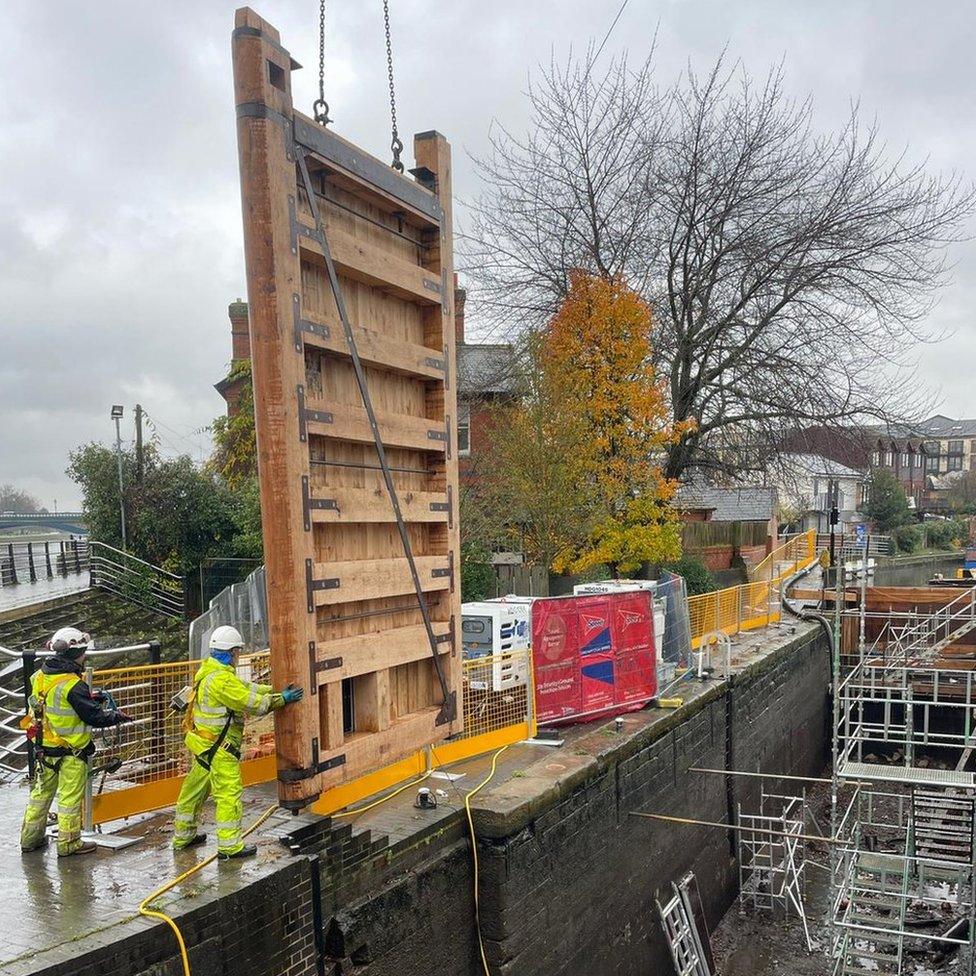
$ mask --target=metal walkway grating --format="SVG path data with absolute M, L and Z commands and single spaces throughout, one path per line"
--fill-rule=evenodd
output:
M 848 762 L 841 765 L 838 775 L 843 779 L 879 782 L 915 784 L 972 788 L 976 787 L 976 777 L 973 773 L 929 768 L 906 767 L 859 762 Z

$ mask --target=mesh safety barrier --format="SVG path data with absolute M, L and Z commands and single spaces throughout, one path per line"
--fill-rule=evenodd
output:
M 780 585 L 782 581 L 812 564 L 816 558 L 816 532 L 810 531 L 794 537 L 782 546 L 774 550 L 748 572 L 752 582 L 708 593 L 694 595 L 688 598 L 688 611 L 691 627 L 691 645 L 697 648 L 705 635 L 718 631 L 731 635 L 747 630 L 765 626 L 780 619 Z
M 174 801 L 191 758 L 184 745 L 183 714 L 171 708 L 172 699 L 192 681 L 200 661 L 184 661 L 162 664 L 98 670 L 91 674 L 92 687 L 109 693 L 118 707 L 133 718 L 132 722 L 108 729 L 92 731 L 98 751 L 94 764 L 93 791 L 93 814 L 95 823 L 157 808 Z M 273 717 L 269 715 L 250 718 L 246 721 L 242 752 L 247 781 L 256 782 L 274 772 L 274 746 Z M 269 653 L 264 652 L 243 658 L 236 669 L 243 680 L 270 684 Z M 110 773 L 106 767 L 114 760 L 122 761 L 119 770 Z

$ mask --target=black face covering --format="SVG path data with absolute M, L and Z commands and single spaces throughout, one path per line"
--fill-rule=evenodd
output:
M 89 649 L 85 645 L 70 647 L 67 642 L 60 640 L 52 643 L 51 650 L 56 654 L 64 657 L 70 660 L 75 660 L 80 657 Z

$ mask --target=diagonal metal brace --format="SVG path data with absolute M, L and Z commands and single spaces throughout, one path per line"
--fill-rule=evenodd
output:
M 396 489 L 373 407 L 366 379 L 347 312 L 306 161 L 306 148 L 296 142 L 297 160 L 302 182 L 315 223 L 314 236 L 321 248 L 330 285 L 348 347 L 362 401 L 366 412 L 385 485 L 388 492 L 422 616 L 444 703 L 438 718 L 438 725 L 450 721 L 456 714 L 456 697 L 449 687 L 438 649 L 438 640 L 433 628 L 427 603 L 413 553 L 408 531 L 402 513 Z

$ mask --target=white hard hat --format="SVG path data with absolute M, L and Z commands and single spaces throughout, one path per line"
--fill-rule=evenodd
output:
M 243 647 L 244 643 L 243 637 L 237 629 L 228 625 L 223 625 L 216 628 L 211 635 L 209 642 L 209 650 L 227 651 Z
M 93 642 L 89 634 L 72 627 L 62 627 L 55 632 L 48 643 L 48 647 L 57 653 L 62 653 L 68 650 L 80 648 L 87 649 L 93 647 Z

